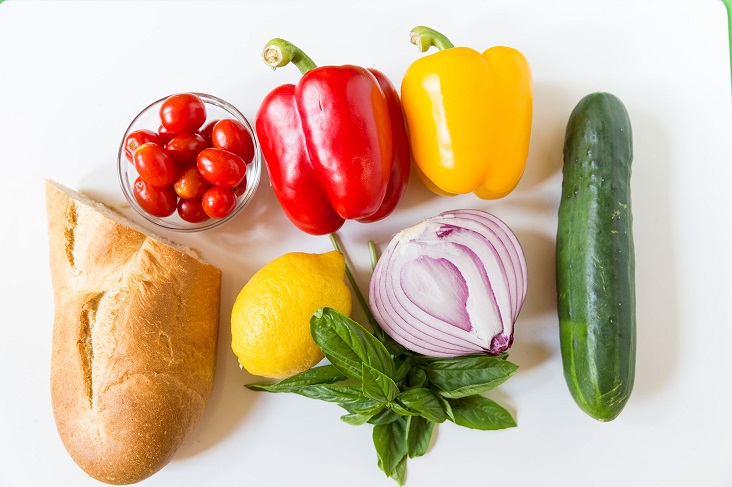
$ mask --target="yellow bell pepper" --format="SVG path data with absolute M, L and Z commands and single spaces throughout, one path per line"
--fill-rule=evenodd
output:
M 439 194 L 453 195 L 473 192 L 482 199 L 503 198 L 515 188 L 523 174 L 528 154 L 532 115 L 533 92 L 530 67 L 522 54 L 513 48 L 500 46 L 490 48 L 482 53 L 466 47 L 456 47 L 443 35 L 426 27 L 417 27 L 410 33 L 410 40 L 424 53 L 433 45 L 440 50 L 416 61 L 406 70 L 401 87 L 402 103 L 406 118 L 412 151 L 418 173 L 427 187 Z

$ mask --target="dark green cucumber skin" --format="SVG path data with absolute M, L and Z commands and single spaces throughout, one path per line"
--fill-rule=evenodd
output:
M 575 401 L 584 412 L 599 421 L 610 421 L 618 416 L 628 401 L 634 384 L 636 347 L 635 266 L 630 189 L 631 165 L 633 155 L 631 126 L 628 114 L 622 102 L 610 93 L 592 93 L 581 100 L 571 114 L 567 127 L 564 149 L 562 196 L 559 208 L 556 259 L 557 287 L 561 353 L 565 379 Z

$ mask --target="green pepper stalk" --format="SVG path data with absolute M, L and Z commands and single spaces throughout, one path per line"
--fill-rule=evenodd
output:
M 435 30 L 424 26 L 417 26 L 410 33 L 410 42 L 416 46 L 422 52 L 428 51 L 430 47 L 435 47 L 439 50 L 443 50 L 453 48 L 454 46 L 446 36 Z
M 262 58 L 267 65 L 274 69 L 286 66 L 287 64 L 291 63 L 299 69 L 302 75 L 317 67 L 313 60 L 300 49 L 288 41 L 280 38 L 272 38 L 266 45 L 262 53 Z

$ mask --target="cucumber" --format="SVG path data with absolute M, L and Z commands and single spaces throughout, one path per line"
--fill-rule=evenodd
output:
M 581 100 L 570 115 L 565 137 L 562 196 L 559 208 L 556 255 L 557 293 L 561 352 L 564 374 L 570 393 L 579 407 L 590 416 L 601 421 L 610 421 L 618 416 L 628 401 L 634 384 L 636 347 L 635 286 L 635 266 L 630 189 L 631 165 L 633 152 L 630 120 L 623 103 L 614 95 L 607 93 L 592 93 Z

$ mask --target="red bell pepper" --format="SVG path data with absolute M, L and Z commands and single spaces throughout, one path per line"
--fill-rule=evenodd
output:
M 316 235 L 332 233 L 340 228 L 347 218 L 363 222 L 372 222 L 385 217 L 392 212 L 403 195 L 409 177 L 410 151 L 400 101 L 396 90 L 386 76 L 379 71 L 351 65 L 316 67 L 312 60 L 296 47 L 281 39 L 272 39 L 262 53 L 266 63 L 274 68 L 293 62 L 304 75 L 297 85 L 288 84 L 277 87 L 264 98 L 257 115 L 256 130 L 272 186 L 279 201 L 289 219 L 301 230 Z

